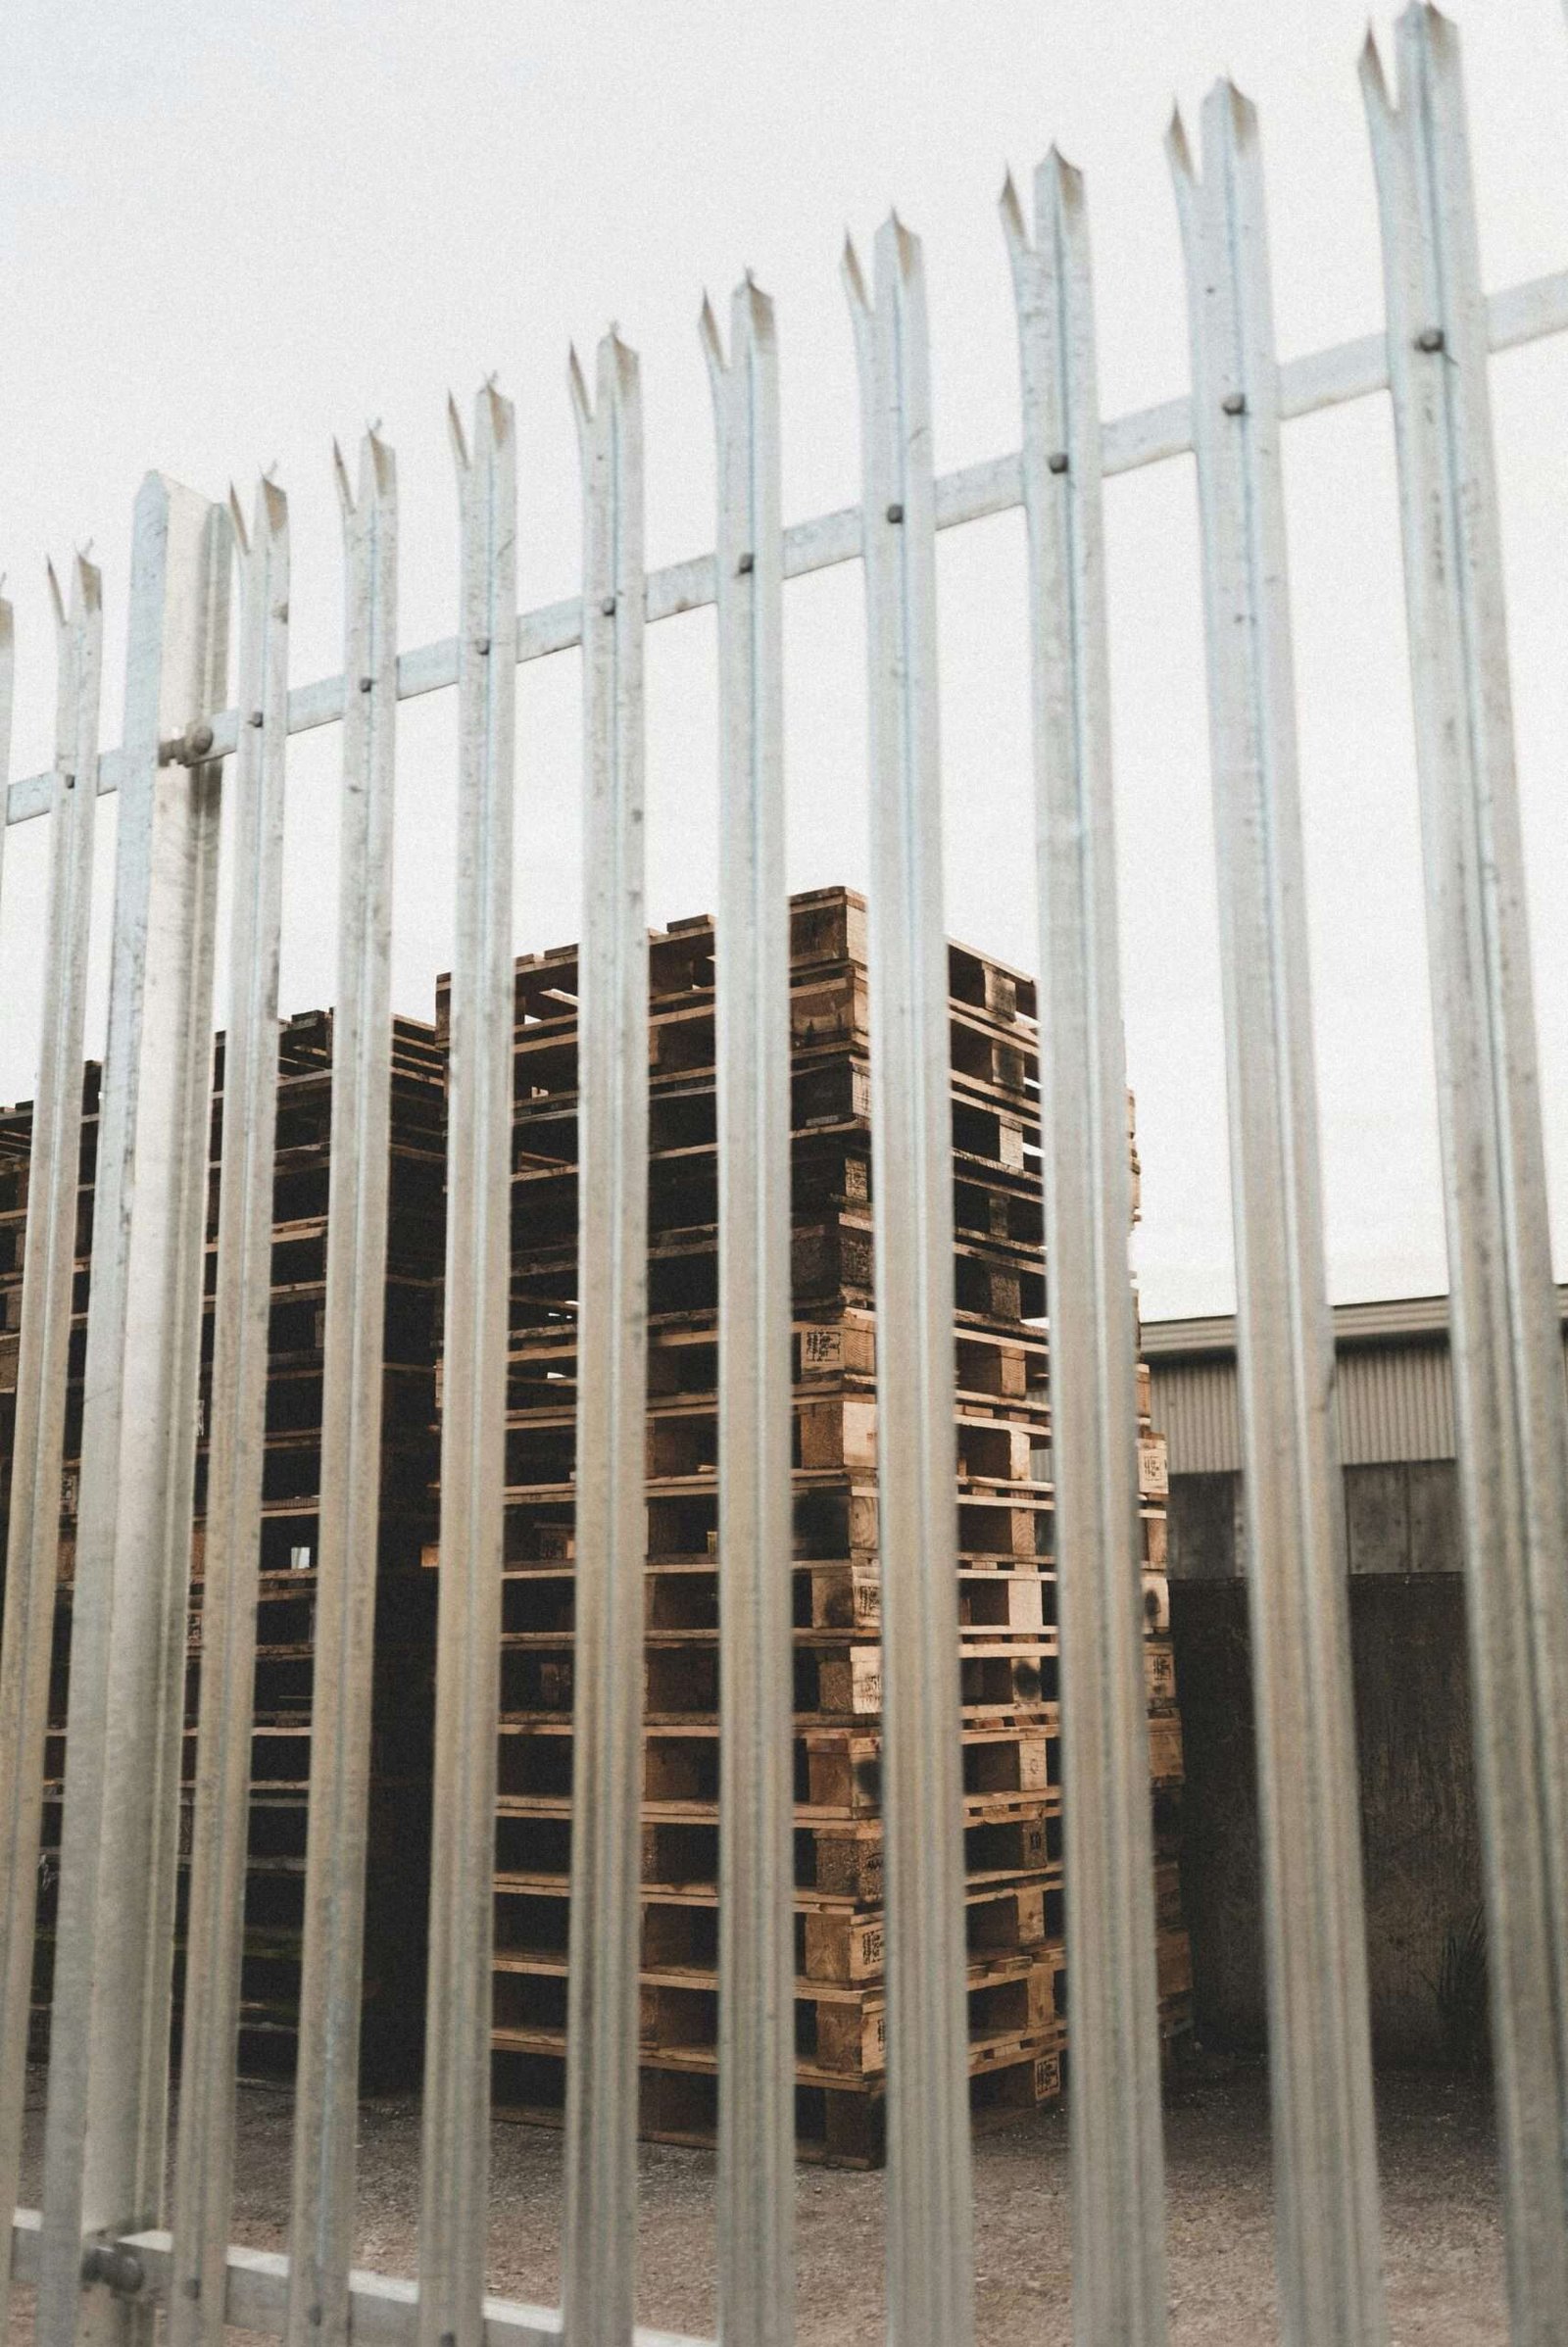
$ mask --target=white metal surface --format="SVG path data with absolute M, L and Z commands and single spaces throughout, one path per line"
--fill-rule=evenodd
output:
M 634 2324 L 640 1839 L 642 1758 L 646 1402 L 649 962 L 644 869 L 644 540 L 641 397 L 637 359 L 612 330 L 600 343 L 592 401 L 573 353 L 569 374 L 583 475 L 583 895 L 578 1005 L 578 1237 L 572 1790 L 563 2317 L 572 2347 L 620 2347 Z
M 516 476 L 513 405 L 488 385 L 477 396 L 471 452 L 451 409 L 462 518 L 457 896 L 457 947 L 452 973 L 435 1767 L 419 2249 L 421 2347 L 479 2347 L 488 2229 L 492 1905 L 497 1770 L 510 1240 L 513 1005 L 512 902 L 514 778 Z
M 715 993 L 719 1238 L 719 1359 L 720 1781 L 719 2299 L 724 2347 L 788 2347 L 794 2335 L 794 2211 L 793 1590 L 790 1056 L 789 917 L 785 879 L 780 466 L 777 363 L 772 305 L 748 277 L 733 294 L 729 359 L 706 302 L 701 322 L 712 388 L 719 469 L 716 541 L 720 740 L 720 827 Z
M 390 958 L 396 712 L 397 502 L 394 455 L 372 432 L 362 443 L 358 498 L 334 450 L 345 545 L 346 672 L 357 680 L 343 728 L 337 984 L 334 1025 L 314 1696 L 299 2053 L 296 2079 L 288 2334 L 293 2347 L 344 2347 L 350 2321 L 349 2270 L 353 2253 L 361 2007 L 381 1452 L 392 1036 Z
M 1385 2336 L 1346 1585 L 1347 1557 L 1333 1409 L 1334 1363 L 1324 1265 L 1277 385 L 1260 155 L 1254 110 L 1228 82 L 1204 102 L 1202 178 L 1197 175 L 1178 117 L 1169 143 L 1188 273 L 1238 1290 L 1238 1358 L 1247 1501 L 1270 2017 L 1278 2056 L 1271 2065 L 1281 2324 L 1288 2347 L 1377 2342 Z
M 96 794 L 77 780 L 92 775 L 97 750 L 103 635 L 100 573 L 80 558 L 74 566 L 69 618 L 50 571 L 58 659 L 55 798 L 51 828 L 40 1049 L 29 1155 L 28 1204 L 12 1445 L 3 1630 L 0 1634 L 0 2207 L 15 2207 L 18 2194 L 34 1972 L 34 1944 L 53 1637 L 60 1549 L 69 1351 L 77 1249 L 83 1089 L 82 1060 Z M 9 2276 L 0 2274 L 0 2333 L 7 2328 Z M 0 710 L 0 759 L 7 746 L 9 709 Z M 9 606 L 3 629 L 9 659 Z
M 877 233 L 873 292 L 850 243 L 843 259 L 860 379 L 871 812 L 870 942 L 874 1288 L 878 1364 L 878 1540 L 881 1559 L 888 2016 L 887 2274 L 890 2335 L 904 2347 L 965 2347 L 974 2330 L 957 1604 L 954 1242 L 947 957 L 942 881 L 932 435 L 923 265 L 918 242 L 894 217 Z
M 1040 968 L 1039 1029 L 1062 1721 L 1074 2091 L 1070 2102 L 1075 2335 L 1155 2347 L 1165 2338 L 1164 2217 L 1153 1886 L 1140 1560 L 1134 1303 L 1128 1264 L 1132 1204 L 1119 973 L 1099 405 L 1088 228 L 1081 176 L 1054 153 L 1037 171 L 1033 240 L 1009 178 L 1002 204 L 1018 310 L 1022 404 L 1022 473 L 1031 561 L 1032 698 Z
M 232 2147 L 246 1870 L 271 1288 L 288 646 L 289 546 L 286 500 L 270 480 L 261 481 L 250 543 L 236 503 L 231 516 L 240 554 L 241 607 L 239 687 L 248 721 L 226 784 L 233 809 L 233 903 L 229 928 L 228 1011 L 221 1081 L 221 1150 L 201 1629 L 202 1650 L 185 1962 L 172 2227 L 175 2278 L 167 2325 L 173 2347 L 218 2347 L 232 2196 Z M 205 1240 L 206 1148 L 201 1198 Z
M 1560 2336 L 1568 2295 L 1568 1417 L 1549 1237 L 1482 293 L 1456 30 L 1434 11 L 1413 6 L 1399 21 L 1396 101 L 1370 41 L 1362 63 L 1383 230 L 1389 362 L 1398 465 L 1449 1271 L 1456 1432 L 1465 1548 L 1478 1784 L 1486 1854 L 1491 1991 L 1513 2340 L 1539 2347 Z

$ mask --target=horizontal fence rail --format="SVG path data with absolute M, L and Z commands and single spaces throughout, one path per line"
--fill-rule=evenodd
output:
M 6 826 L 51 818 L 0 1702 L 0 2167 L 20 2186 L 83 1106 L 82 1051 L 95 805 L 120 792 L 108 1037 L 96 1142 L 60 1882 L 40 2212 L 17 2209 L 8 2277 L 34 2291 L 43 2347 L 216 2347 L 225 2328 L 286 2336 L 291 2347 L 697 2347 L 635 2323 L 644 1565 L 648 1547 L 650 953 L 644 901 L 645 627 L 717 604 L 722 867 L 715 938 L 720 1783 L 718 2283 L 725 2347 L 787 2347 L 794 2335 L 790 976 L 786 895 L 782 589 L 791 577 L 863 564 L 871 801 L 870 1019 L 879 1555 L 885 1678 L 889 2333 L 902 2347 L 962 2347 L 975 2336 L 956 1578 L 954 1183 L 944 907 L 936 535 L 1021 509 L 1027 539 L 1051 1376 L 1072 1980 L 1074 2335 L 1094 2347 L 1162 2347 L 1167 2332 L 1148 1732 L 1141 1707 L 1135 1300 L 1122 1035 L 1102 485 L 1147 465 L 1196 457 L 1238 1276 L 1269 1987 L 1279 2308 L 1286 2347 L 1383 2347 L 1386 2335 L 1298 800 L 1282 426 L 1388 392 L 1396 424 L 1450 1287 L 1512 2339 L 1547 2347 L 1568 2306 L 1568 1427 L 1552 1281 L 1490 409 L 1489 357 L 1568 328 L 1568 270 L 1485 298 L 1481 285 L 1456 35 L 1423 0 L 1400 20 L 1396 87 L 1371 44 L 1362 60 L 1384 251 L 1387 330 L 1279 365 L 1274 347 L 1261 153 L 1252 108 L 1227 82 L 1204 106 L 1200 167 L 1177 122 L 1169 140 L 1187 276 L 1192 390 L 1103 421 L 1097 392 L 1087 198 L 1054 153 L 1039 170 L 1031 220 L 1008 181 L 999 256 L 1011 269 L 1023 427 L 1018 452 L 940 476 L 935 465 L 921 244 L 893 217 L 844 276 L 858 367 L 861 502 L 784 529 L 773 305 L 748 278 L 736 291 L 727 347 L 706 303 L 701 323 L 720 465 L 714 554 L 645 570 L 639 363 L 612 330 L 590 389 L 572 360 L 583 511 L 582 595 L 516 611 L 518 452 L 511 404 L 487 384 L 467 435 L 452 414 L 461 516 L 459 633 L 400 655 L 396 466 L 368 434 L 356 491 L 336 464 L 345 526 L 344 673 L 289 689 L 288 506 L 265 479 L 250 537 L 233 512 L 152 474 L 133 517 L 124 743 L 98 751 L 102 598 L 85 561 L 57 621 L 57 754 L 48 773 L 10 784 Z M 572 1800 L 564 2059 L 563 2311 L 487 2296 L 495 1838 L 508 1479 L 517 665 L 580 644 L 583 654 L 585 856 L 575 1144 Z M 459 698 L 457 903 L 451 996 L 435 1723 L 417 2280 L 354 2268 L 393 1044 L 390 914 L 397 704 L 453 688 Z M 342 724 L 339 969 L 326 1245 L 316 1668 L 289 2251 L 232 2244 L 236 2061 L 279 1062 L 276 1019 L 287 737 Z M 233 826 L 201 1670 L 174 2191 L 167 2213 L 169 2066 L 206 1254 L 220 813 Z M 0 603 L 0 780 L 14 685 L 10 606 Z M 240 583 L 239 704 L 226 708 L 232 580 Z
M 1278 400 L 1281 418 L 1296 419 L 1389 390 L 1388 339 L 1371 333 L 1280 365 Z M 1102 425 L 1102 473 L 1108 478 L 1193 453 L 1192 401 L 1183 395 L 1107 420 Z M 1494 355 L 1568 332 L 1568 269 L 1521 282 L 1487 299 L 1487 345 Z M 945 531 L 1022 508 L 1024 501 L 1021 457 L 1012 452 L 936 478 L 935 527 Z M 784 527 L 782 572 L 786 581 L 860 560 L 861 509 L 851 506 Z M 715 605 L 714 557 L 703 554 L 647 573 L 645 615 L 650 624 Z M 518 613 L 516 647 L 518 664 L 576 648 L 582 641 L 582 603 L 576 597 Z M 408 701 L 452 688 L 458 683 L 458 639 L 449 636 L 398 656 L 397 698 Z M 346 703 L 345 679 L 340 673 L 294 688 L 289 695 L 288 729 L 291 736 L 340 722 Z M 8 825 L 49 813 L 51 776 L 42 774 L 12 782 L 7 797 Z M 202 746 L 205 759 L 230 757 L 238 744 L 242 713 L 226 708 L 202 720 L 213 738 Z M 99 795 L 120 789 L 122 750 L 99 758 Z M 182 736 L 169 744 L 171 758 L 190 755 Z
M 291 2277 L 290 2259 L 278 2253 L 229 2246 L 222 2274 L 221 2321 L 228 2327 L 271 2337 L 285 2337 Z M 346 2294 L 355 2339 L 363 2347 L 413 2347 L 418 2336 L 419 2295 L 416 2282 L 353 2268 L 345 2274 Z M 482 2300 L 482 2347 L 564 2347 L 560 2311 L 488 2295 Z M 117 2274 L 121 2288 L 156 2301 L 168 2295 L 174 2269 L 172 2241 L 168 2231 L 152 2229 L 124 2236 L 118 2246 Z M 13 2233 L 11 2280 L 35 2285 L 38 2272 L 38 2216 L 19 2211 Z M 630 2335 L 629 2347 L 706 2347 L 708 2343 L 658 2327 L 638 2325 Z

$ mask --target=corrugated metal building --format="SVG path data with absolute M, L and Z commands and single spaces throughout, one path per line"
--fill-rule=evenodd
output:
M 1473 1934 L 1480 1907 L 1480 1843 L 1475 1811 L 1446 1297 L 1345 1305 L 1334 1311 L 1337 1403 L 1343 1470 L 1374 2045 L 1384 2062 L 1464 2061 L 1485 2031 L 1485 2014 L 1454 1999 L 1465 1969 L 1446 1960 Z M 1213 2042 L 1260 2048 L 1264 2040 L 1261 1916 L 1234 1319 L 1227 1317 L 1145 1323 L 1142 1348 L 1152 1367 L 1152 1414 L 1169 1445 L 1171 1614 L 1187 1758 L 1182 1898 L 1192 1939 L 1198 2027 Z
M 1454 1573 L 1460 1570 L 1446 1297 L 1437 1296 L 1339 1306 L 1334 1316 L 1340 1446 L 1344 1469 L 1349 1570 L 1354 1574 Z M 1170 1571 L 1173 1579 L 1228 1579 L 1243 1570 L 1235 1319 L 1218 1317 L 1145 1323 L 1142 1345 L 1152 1367 L 1153 1422 L 1167 1437 L 1171 1482 Z M 1568 1287 L 1558 1294 L 1568 1314 Z

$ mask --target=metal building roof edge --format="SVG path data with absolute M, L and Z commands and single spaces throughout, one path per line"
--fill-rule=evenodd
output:
M 1335 1345 L 1388 1344 L 1412 1341 L 1446 1341 L 1448 1321 L 1448 1297 L 1443 1295 L 1348 1302 L 1333 1307 Z M 1236 1349 L 1236 1315 L 1220 1315 L 1142 1321 L 1141 1355 L 1150 1361 L 1233 1357 Z M 1557 1286 L 1559 1315 L 1568 1322 L 1568 1285 Z

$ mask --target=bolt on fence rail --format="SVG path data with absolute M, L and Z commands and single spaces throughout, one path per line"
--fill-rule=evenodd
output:
M 861 385 L 863 493 L 858 506 L 783 529 L 772 306 L 749 279 L 736 291 L 728 354 L 705 306 L 718 458 L 715 553 L 645 575 L 636 357 L 612 333 L 592 395 L 572 367 L 584 475 L 583 594 L 519 615 L 515 597 L 516 457 L 509 404 L 481 390 L 470 442 L 453 416 L 463 523 L 457 636 L 399 655 L 391 450 L 369 434 L 345 513 L 345 667 L 288 689 L 287 506 L 264 481 L 250 540 L 234 514 L 153 474 L 137 499 L 131 560 L 124 742 L 96 743 L 101 660 L 98 574 L 77 562 L 68 612 L 57 595 L 58 749 L 51 772 L 9 784 L 6 824 L 47 817 L 52 830 L 0 1689 L 0 2176 L 15 2200 L 61 1480 L 93 806 L 121 794 L 88 1338 L 54 2027 L 39 2213 L 17 2210 L 10 2274 L 34 2286 L 46 2343 L 148 2339 L 156 2306 L 183 2347 L 216 2341 L 226 2323 L 295 2341 L 678 2347 L 635 2327 L 636 1880 L 646 1287 L 647 937 L 642 875 L 643 636 L 647 623 L 716 603 L 723 845 L 717 951 L 723 1706 L 719 2276 L 726 2347 L 785 2347 L 792 2336 L 789 1617 L 768 1567 L 789 1534 L 789 1060 L 782 805 L 781 594 L 788 578 L 859 559 L 865 567 L 873 795 L 872 991 L 889 1835 L 889 2302 L 894 2336 L 956 2347 L 974 2334 L 956 1705 L 951 1200 L 942 1068 L 937 530 L 1020 507 L 1027 523 L 1070 1899 L 1076 2335 L 1158 2347 L 1165 2333 L 1153 1934 L 1139 1717 L 1128 1225 L 1101 482 L 1190 452 L 1197 459 L 1226 1019 L 1269 1956 L 1281 2322 L 1291 2347 L 1376 2347 L 1385 2338 L 1298 804 L 1280 427 L 1316 409 L 1388 391 L 1397 446 L 1450 1270 L 1513 2339 L 1545 2347 L 1568 2305 L 1568 1415 L 1551 1284 L 1488 386 L 1488 353 L 1568 328 L 1568 271 L 1482 295 L 1456 38 L 1422 0 L 1397 24 L 1397 94 L 1369 42 L 1362 69 L 1384 236 L 1387 331 L 1280 366 L 1272 328 L 1261 164 L 1251 108 L 1222 83 L 1204 107 L 1201 171 L 1171 131 L 1193 362 L 1191 395 L 1103 422 L 1098 410 L 1086 200 L 1080 177 L 1054 155 L 1040 168 L 1032 228 L 1009 182 L 1004 198 L 1023 383 L 1021 450 L 958 473 L 935 473 L 920 245 L 897 220 L 844 261 Z M 579 643 L 585 653 L 585 943 L 573 1870 L 564 2314 L 486 2299 L 490 1870 L 496 1769 L 513 1019 L 511 876 L 515 666 Z M 435 1837 L 419 2276 L 416 2283 L 352 2270 L 380 1314 L 387 1233 L 390 858 L 397 702 L 455 686 L 460 707 Z M 340 722 L 344 750 L 318 1667 L 332 1731 L 312 1740 L 301 2043 L 287 2256 L 230 2243 L 233 2091 L 275 1079 L 281 779 L 287 736 Z M 237 802 L 217 1304 L 213 1528 L 172 2232 L 161 2230 L 220 810 Z M 239 554 L 239 700 L 226 707 L 230 574 Z M 0 604 L 0 754 L 9 751 L 10 606 Z

